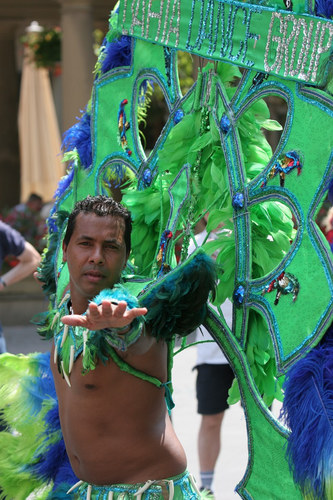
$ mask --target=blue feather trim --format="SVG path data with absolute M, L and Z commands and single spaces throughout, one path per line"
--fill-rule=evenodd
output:
M 56 200 L 61 198 L 63 194 L 70 185 L 74 177 L 74 168 L 71 168 L 66 176 L 62 177 L 59 182 L 56 190 L 54 195 L 54 199 L 56 199 Z M 51 217 L 56 211 L 56 205 L 54 205 L 54 210 L 51 211 Z
M 37 463 L 31 468 L 32 474 L 48 483 L 52 480 L 54 484 L 53 489 L 56 489 L 64 483 L 72 485 L 76 483 L 78 480 L 71 467 L 68 457 L 63 439 L 49 445 L 46 452 L 44 452 L 36 457 Z
M 58 211 L 54 216 L 50 216 L 48 220 L 50 231 L 49 230 L 48 246 L 46 251 L 43 255 L 42 263 L 40 265 L 38 269 L 40 279 L 43 284 L 42 286 L 44 293 L 48 296 L 56 292 L 56 279 L 54 270 L 56 254 L 59 242 L 59 231 L 68 217 L 69 213 L 65 211 Z M 35 323 L 40 324 L 38 320 Z M 52 220 L 52 226 L 50 225 Z M 54 334 L 51 334 L 49 338 Z
M 287 455 L 294 479 L 301 487 L 304 494 L 323 499 L 328 498 L 325 492 L 333 478 L 333 368 L 333 329 L 330 328 L 323 339 L 305 358 L 300 360 L 288 371 L 284 385 L 285 393 L 282 415 L 291 432 L 287 447 Z
M 70 128 L 64 133 L 63 138 L 62 148 L 63 152 L 67 152 L 72 151 L 76 149 L 79 155 L 82 166 L 86 169 L 90 167 L 92 163 L 92 155 L 91 132 L 90 126 L 91 120 L 90 113 L 89 115 L 86 111 L 81 117 L 77 123 Z
M 132 309 L 138 307 L 139 303 L 135 296 L 129 293 L 129 291 L 120 284 L 116 284 L 112 289 L 105 289 L 100 292 L 97 296 L 92 299 L 92 303 L 93 302 L 100 305 L 103 300 L 107 300 L 111 301 L 113 300 L 120 301 L 126 301 L 127 303 L 128 309 Z
M 325 18 L 329 19 L 333 18 L 333 1 L 331 0 L 316 0 L 315 3 L 315 11 L 317 16 L 325 17 Z
M 128 66 L 131 64 L 132 54 L 132 50 L 131 46 L 132 42 L 130 36 L 122 36 L 118 39 L 115 39 L 110 42 L 107 42 L 104 49 L 104 58 L 102 62 L 102 72 L 103 74 L 115 68 L 123 66 Z
M 25 386 L 29 397 L 30 405 L 34 415 L 38 414 L 47 400 L 48 404 L 53 403 L 50 409 L 46 414 L 44 420 L 46 424 L 46 430 L 43 444 L 34 457 L 34 463 L 27 465 L 26 469 L 30 471 L 35 477 L 39 478 L 48 483 L 53 482 L 55 490 L 61 484 L 71 485 L 75 484 L 78 480 L 71 467 L 65 447 L 65 445 L 61 431 L 58 404 L 52 373 L 50 367 L 50 353 L 44 353 L 37 356 L 36 360 L 38 364 L 38 376 L 32 377 L 28 380 L 24 379 Z M 55 435 L 58 439 L 54 442 Z

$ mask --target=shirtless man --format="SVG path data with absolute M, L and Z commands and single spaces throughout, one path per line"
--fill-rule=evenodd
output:
M 51 363 L 59 404 L 60 421 L 68 455 L 73 469 L 78 478 L 84 482 L 74 489 L 74 498 L 97 498 L 102 493 L 104 498 L 117 498 L 117 494 L 130 490 L 130 498 L 140 498 L 141 489 L 159 493 L 158 498 L 187 498 L 186 491 L 190 498 L 199 498 L 195 483 L 186 470 L 186 455 L 172 427 L 166 406 L 164 389 L 123 370 L 110 357 L 105 364 L 99 361 L 96 368 L 83 375 L 82 356 L 76 358 L 68 380 L 59 371 L 59 365 L 53 362 L 56 358 L 53 347 Z M 133 320 L 146 314 L 147 309 L 138 307 L 128 309 L 125 301 L 115 304 L 108 300 L 103 300 L 100 305 L 89 301 L 105 288 L 112 289 L 119 279 L 130 252 L 130 240 L 131 222 L 129 212 L 112 200 L 101 197 L 84 199 L 70 216 L 67 231 L 63 244 L 63 260 L 67 263 L 70 276 L 70 305 L 72 314 L 62 316 L 62 323 L 96 330 L 120 328 L 120 335 L 124 335 L 130 330 Z M 137 340 L 124 351 L 116 350 L 119 357 L 132 367 L 163 382 L 167 382 L 167 343 L 151 336 L 144 330 Z

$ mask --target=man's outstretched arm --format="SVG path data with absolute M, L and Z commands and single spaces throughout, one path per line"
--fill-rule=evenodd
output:
M 93 302 L 90 303 L 85 314 L 83 315 L 76 315 L 76 314 L 64 316 L 62 318 L 62 323 L 72 326 L 79 326 L 93 330 L 99 330 L 111 328 L 118 328 L 122 329 L 131 324 L 135 318 L 145 315 L 147 312 L 147 308 L 136 308 L 128 309 L 126 301 L 121 301 L 116 303 L 111 300 L 104 300 L 98 305 Z M 126 333 L 125 329 L 122 333 Z
M 130 334 L 133 328 L 137 329 L 136 340 L 128 346 L 125 352 L 130 348 L 131 354 L 145 354 L 155 340 L 148 334 L 144 321 L 141 321 L 139 325 L 134 320 L 143 316 L 147 313 L 147 308 L 143 307 L 136 307 L 128 309 L 126 301 L 113 302 L 112 300 L 103 300 L 99 305 L 94 302 L 90 303 L 84 315 L 67 315 L 62 317 L 62 322 L 70 326 L 79 326 L 93 331 L 104 330 L 106 335 L 125 336 Z

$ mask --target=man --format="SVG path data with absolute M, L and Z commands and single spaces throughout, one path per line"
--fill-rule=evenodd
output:
M 200 426 L 198 436 L 198 453 L 200 469 L 201 490 L 205 490 L 213 495 L 212 489 L 212 485 L 214 478 L 215 468 L 221 449 L 221 428 L 225 412 L 229 407 L 227 400 L 228 398 L 228 392 L 232 384 L 234 377 L 233 372 L 227 360 L 218 344 L 213 339 L 205 327 L 201 326 L 198 330 L 196 340 L 203 343 L 197 344 L 197 359 L 195 368 L 197 369 L 196 389 L 196 393 L 198 404 L 198 412 L 201 416 Z M 227 299 L 222 306 L 222 311 L 229 327 L 232 323 L 232 303 Z
M 68 456 L 75 474 L 81 480 L 74 490 L 74 498 L 117 498 L 118 494 L 128 493 L 129 498 L 139 498 L 143 492 L 158 495 L 153 498 L 199 498 L 199 493 L 192 478 L 186 470 L 186 456 L 172 426 L 165 401 L 168 381 L 167 365 L 168 351 L 167 341 L 154 339 L 143 319 L 148 310 L 135 304 L 129 309 L 130 298 L 126 301 L 115 299 L 114 293 L 122 290 L 118 284 L 130 252 L 131 221 L 129 212 L 113 200 L 98 196 L 78 202 L 69 218 L 67 230 L 63 242 L 63 261 L 67 264 L 70 277 L 69 285 L 70 295 L 59 304 L 59 322 L 60 334 L 55 336 L 51 357 L 51 364 L 59 405 L 60 422 Z M 104 332 L 98 342 L 106 341 L 113 346 L 104 361 L 98 360 L 88 372 L 86 361 L 88 347 L 96 344 L 96 332 Z M 77 332 L 79 326 L 85 337 L 83 344 Z M 71 353 L 69 363 L 65 360 L 64 350 Z M 106 298 L 104 289 L 109 289 L 110 297 Z M 207 300 L 207 296 L 200 299 L 203 304 Z M 101 298 L 91 300 L 99 293 Z
M 33 273 L 36 269 L 41 259 L 40 255 L 34 247 L 22 237 L 20 233 L 0 220 L 0 270 L 2 266 L 4 258 L 12 255 L 16 257 L 18 261 L 18 264 L 0 276 L 0 292 L 4 292 L 9 286 L 23 279 Z M 0 323 L 0 353 L 6 352 L 6 346 L 1 325 Z
M 221 449 L 221 429 L 225 411 L 229 408 L 228 401 L 228 392 L 234 378 L 233 372 L 223 352 L 205 327 L 202 325 L 196 330 L 197 352 L 196 364 L 194 368 L 197 372 L 196 384 L 197 410 L 201 417 L 197 443 L 200 472 L 200 491 L 205 492 L 208 498 L 214 498 L 212 489 L 212 485 L 214 480 L 215 468 Z M 207 216 L 199 221 L 196 228 L 198 232 L 195 236 L 195 243 L 192 241 L 189 247 L 189 253 L 193 252 L 196 246 L 200 246 L 206 241 L 214 238 L 214 232 L 208 235 L 206 228 Z M 227 299 L 221 307 L 226 323 L 232 329 L 232 303 Z

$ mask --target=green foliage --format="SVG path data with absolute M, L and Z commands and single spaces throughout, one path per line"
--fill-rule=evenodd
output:
M 190 53 L 180 51 L 177 53 L 178 63 L 178 70 L 180 85 L 183 94 L 187 93 L 194 83 L 194 68 L 193 59 Z
M 62 36 L 60 27 L 56 27 L 51 29 L 46 29 L 39 33 L 34 33 L 33 36 L 27 35 L 21 39 L 22 42 L 27 44 L 31 51 L 33 56 L 33 59 L 37 67 L 51 68 L 55 66 L 55 64 L 61 61 L 61 40 Z

